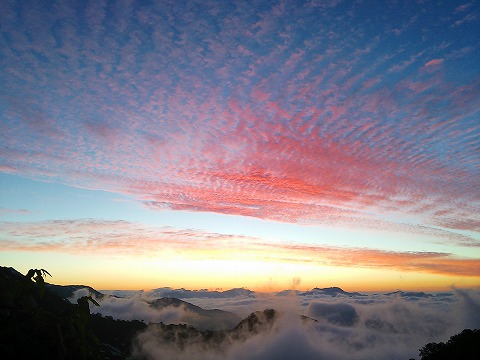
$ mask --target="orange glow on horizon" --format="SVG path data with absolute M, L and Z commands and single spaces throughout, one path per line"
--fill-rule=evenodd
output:
M 172 270 L 172 264 L 166 262 L 158 263 L 151 262 L 135 263 L 131 267 L 105 268 L 103 274 L 87 271 L 73 276 L 69 273 L 46 280 L 59 285 L 81 284 L 90 286 L 98 290 L 141 290 L 148 291 L 156 288 L 169 287 L 174 289 L 183 288 L 194 290 L 205 289 L 223 291 L 234 288 L 244 288 L 259 292 L 276 292 L 284 290 L 293 290 L 306 291 L 316 288 L 339 287 L 348 292 L 386 292 L 398 290 L 409 291 L 451 291 L 453 287 L 464 288 L 480 288 L 480 277 L 450 276 L 434 274 L 384 269 L 372 269 L 353 267 L 345 267 L 323 266 L 287 263 L 244 261 L 188 261 L 180 262 L 176 259 L 175 264 L 177 270 Z M 130 272 L 130 268 L 135 268 L 136 272 Z

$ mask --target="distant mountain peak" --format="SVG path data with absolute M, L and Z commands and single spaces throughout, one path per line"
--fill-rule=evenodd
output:
M 347 292 L 340 288 L 341 287 L 336 287 L 318 288 L 316 287 L 311 290 L 299 294 L 302 295 L 325 295 L 332 296 L 334 297 L 338 295 L 349 296 L 361 296 L 363 295 L 357 292 Z
M 326 292 L 330 292 L 347 293 L 344 290 L 339 287 L 334 287 L 320 288 L 316 287 L 312 290 L 316 290 Z
M 58 285 L 47 283 L 46 286 L 47 288 L 62 298 L 67 300 L 73 297 L 76 291 L 83 289 L 86 289 L 89 293 L 91 295 L 98 299 L 102 299 L 105 295 L 102 293 L 89 286 L 85 285 Z
M 409 292 L 405 292 L 401 290 L 396 290 L 396 291 L 388 293 L 387 293 L 384 295 L 390 296 L 394 295 L 402 297 L 411 298 L 424 298 L 433 297 L 434 295 L 423 292 L 412 292 L 414 291 Z
M 247 331 L 250 333 L 257 333 L 271 327 L 273 323 L 278 317 L 279 315 L 277 311 L 273 309 L 266 309 L 262 311 L 257 311 L 252 313 L 246 318 L 241 321 L 232 331 Z
M 177 298 L 171 297 L 163 297 L 149 302 L 150 306 L 155 309 L 160 310 L 173 307 L 178 308 L 182 308 L 185 310 L 181 322 L 189 324 L 200 330 L 204 330 L 208 329 L 210 330 L 231 329 L 242 319 L 237 315 L 227 311 L 216 309 L 207 310 L 195 305 Z
M 157 297 L 171 297 L 180 299 L 201 298 L 227 298 L 243 296 L 249 297 L 254 296 L 254 292 L 248 289 L 242 288 L 234 288 L 226 291 L 210 290 L 203 289 L 199 290 L 190 290 L 182 288 L 178 289 L 174 289 L 166 287 L 164 288 L 160 288 L 154 289 L 150 291 L 150 295 Z

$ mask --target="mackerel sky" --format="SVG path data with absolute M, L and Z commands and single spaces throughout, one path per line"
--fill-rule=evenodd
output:
M 0 176 L 0 260 L 12 266 L 34 254 L 97 253 L 110 258 L 133 251 L 134 258 L 169 247 L 184 262 L 223 261 L 222 266 L 246 258 L 294 266 L 277 276 L 307 278 L 296 264 L 378 269 L 393 267 L 411 274 L 445 276 L 437 285 L 448 286 L 467 277 L 469 285 L 480 284 L 480 5 L 474 1 L 92 1 L 1 1 L 0 8 Z

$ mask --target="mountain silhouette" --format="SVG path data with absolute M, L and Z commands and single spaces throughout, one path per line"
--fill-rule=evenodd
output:
M 406 292 L 399 290 L 396 291 L 388 293 L 385 293 L 385 295 L 390 296 L 399 296 L 405 298 L 429 298 L 434 296 L 435 295 L 425 293 L 423 292 Z
M 100 292 L 89 286 L 83 285 L 58 285 L 47 283 L 46 288 L 59 296 L 64 299 L 69 299 L 73 297 L 76 291 L 83 289 L 87 289 L 90 295 L 95 297 L 97 299 L 103 299 L 106 295 Z
M 349 296 L 347 297 L 356 296 L 364 296 L 364 295 L 357 292 L 347 292 L 342 289 L 338 287 L 318 288 L 316 287 L 311 290 L 305 292 L 301 292 L 300 295 L 325 295 L 335 297 L 340 295 L 341 296 Z
M 219 299 L 237 297 L 242 296 L 246 297 L 250 297 L 254 296 L 255 292 L 247 289 L 241 288 L 234 288 L 226 291 L 208 290 L 204 289 L 200 290 L 190 290 L 182 288 L 181 289 L 161 288 L 150 290 L 149 294 L 150 296 L 159 297 L 169 297 L 182 299 L 197 298 L 210 298 Z
M 238 316 L 230 312 L 217 309 L 206 310 L 200 307 L 179 299 L 170 297 L 164 297 L 150 302 L 150 307 L 161 310 L 171 307 L 183 309 L 185 312 L 180 321 L 191 325 L 199 330 L 225 330 L 233 328 L 242 319 Z

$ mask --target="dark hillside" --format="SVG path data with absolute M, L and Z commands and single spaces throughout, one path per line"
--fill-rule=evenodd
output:
M 448 360 L 452 359 L 471 360 L 475 360 L 480 359 L 480 330 L 478 329 L 474 330 L 466 329 L 460 333 L 453 336 L 445 343 L 442 342 L 438 343 L 430 343 L 424 346 L 420 351 L 421 360 Z
M 67 286 L 61 285 L 50 284 L 46 283 L 46 288 L 60 297 L 64 299 L 71 298 L 77 290 L 83 289 L 87 289 L 91 295 L 98 299 L 102 299 L 105 295 L 101 293 L 89 286 L 81 285 L 65 285 Z
M 77 304 L 72 304 L 52 292 L 45 284 L 44 278 L 49 274 L 45 270 L 31 269 L 27 275 L 22 275 L 14 269 L 0 266 L 0 353 L 3 359 L 60 359 L 64 360 L 91 359 L 125 359 L 128 355 L 131 340 L 137 331 L 147 327 L 143 323 L 136 321 L 117 321 L 110 318 L 103 318 L 98 315 L 90 315 L 89 302 L 96 303 L 93 299 L 85 297 L 79 299 Z
M 231 329 L 237 325 L 242 319 L 238 316 L 230 312 L 217 309 L 213 309 L 207 310 L 200 307 L 179 299 L 170 297 L 165 297 L 154 300 L 149 304 L 156 309 L 163 309 L 171 307 L 178 308 L 182 308 L 186 311 L 183 317 L 182 322 L 189 324 L 199 330 L 224 330 Z

